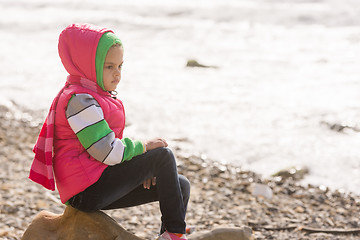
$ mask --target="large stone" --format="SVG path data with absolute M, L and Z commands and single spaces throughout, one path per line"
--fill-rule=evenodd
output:
M 46 211 L 42 211 L 38 214 L 35 217 L 23 235 L 22 240 L 37 240 L 41 239 L 52 240 L 134 240 L 144 240 L 140 238 L 122 228 L 115 220 L 103 212 L 99 211 L 91 213 L 87 213 L 79 211 L 71 207 L 66 207 L 66 208 L 63 214 L 56 214 Z M 241 228 L 220 228 L 207 233 L 198 233 L 190 236 L 189 240 L 246 240 L 251 239 L 251 229 L 247 227 Z
M 130 233 L 123 228 L 112 218 L 106 214 L 100 211 L 89 213 L 80 211 L 68 206 L 65 210 L 63 214 L 56 214 L 46 211 L 42 211 L 38 214 L 35 217 L 23 235 L 22 240 L 37 240 L 41 239 L 54 240 L 111 240 L 143 240 Z
M 197 233 L 189 236 L 189 240 L 248 240 L 253 239 L 252 236 L 252 230 L 248 227 L 245 226 L 241 228 L 218 228 L 206 233 L 202 232 Z

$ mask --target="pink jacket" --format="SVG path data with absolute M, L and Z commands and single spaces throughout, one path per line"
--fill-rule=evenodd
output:
M 67 105 L 72 95 L 76 93 L 87 93 L 93 96 L 100 105 L 103 111 L 105 119 L 117 138 L 122 138 L 123 131 L 125 124 L 125 115 L 123 106 L 121 101 L 112 98 L 108 92 L 104 91 L 100 91 L 96 92 L 79 84 L 70 84 L 63 92 L 60 96 L 57 104 L 55 118 L 54 156 L 53 165 L 56 183 L 60 196 L 62 202 L 64 203 L 77 194 L 93 184 L 98 180 L 106 167 L 108 166 L 94 159 L 83 147 L 67 121 L 65 113 Z M 61 34 L 59 40 L 59 55 L 64 66 L 70 75 L 70 78 L 86 78 L 96 83 L 95 58 L 97 45 L 100 38 L 109 29 L 103 29 L 89 25 L 85 25 L 82 32 L 69 30 Z

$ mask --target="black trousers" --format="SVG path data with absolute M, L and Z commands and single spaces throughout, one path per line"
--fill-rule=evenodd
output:
M 91 211 L 115 209 L 129 207 L 156 201 L 159 201 L 160 207 L 162 224 L 161 233 L 166 230 L 175 233 L 185 233 L 185 216 L 190 194 L 190 184 L 187 178 L 177 173 L 176 161 L 174 156 L 170 149 L 166 148 L 157 148 L 123 163 L 107 167 L 98 181 L 87 189 L 71 198 L 69 202 L 71 206 L 82 211 Z M 148 189 L 144 189 L 142 184 L 146 180 L 156 176 L 156 185 Z

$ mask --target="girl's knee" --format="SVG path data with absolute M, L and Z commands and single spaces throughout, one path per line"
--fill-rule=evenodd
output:
M 162 147 L 157 149 L 160 153 L 161 154 L 161 158 L 166 162 L 170 162 L 176 165 L 176 161 L 173 153 L 170 148 L 164 147 Z
M 161 153 L 170 157 L 174 158 L 174 155 L 171 149 L 167 147 L 162 147 L 158 149 L 162 152 Z

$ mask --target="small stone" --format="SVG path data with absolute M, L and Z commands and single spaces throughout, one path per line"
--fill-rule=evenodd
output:
M 49 206 L 48 202 L 47 202 L 43 200 L 40 199 L 36 201 L 36 205 L 38 209 L 47 209 Z
M 252 195 L 256 196 L 260 196 L 264 197 L 268 199 L 271 199 L 273 194 L 271 188 L 269 186 L 262 184 L 260 184 L 256 183 L 252 185 Z
M 305 209 L 303 207 L 299 206 L 297 206 L 294 210 L 295 212 L 300 213 L 304 213 L 305 211 Z

